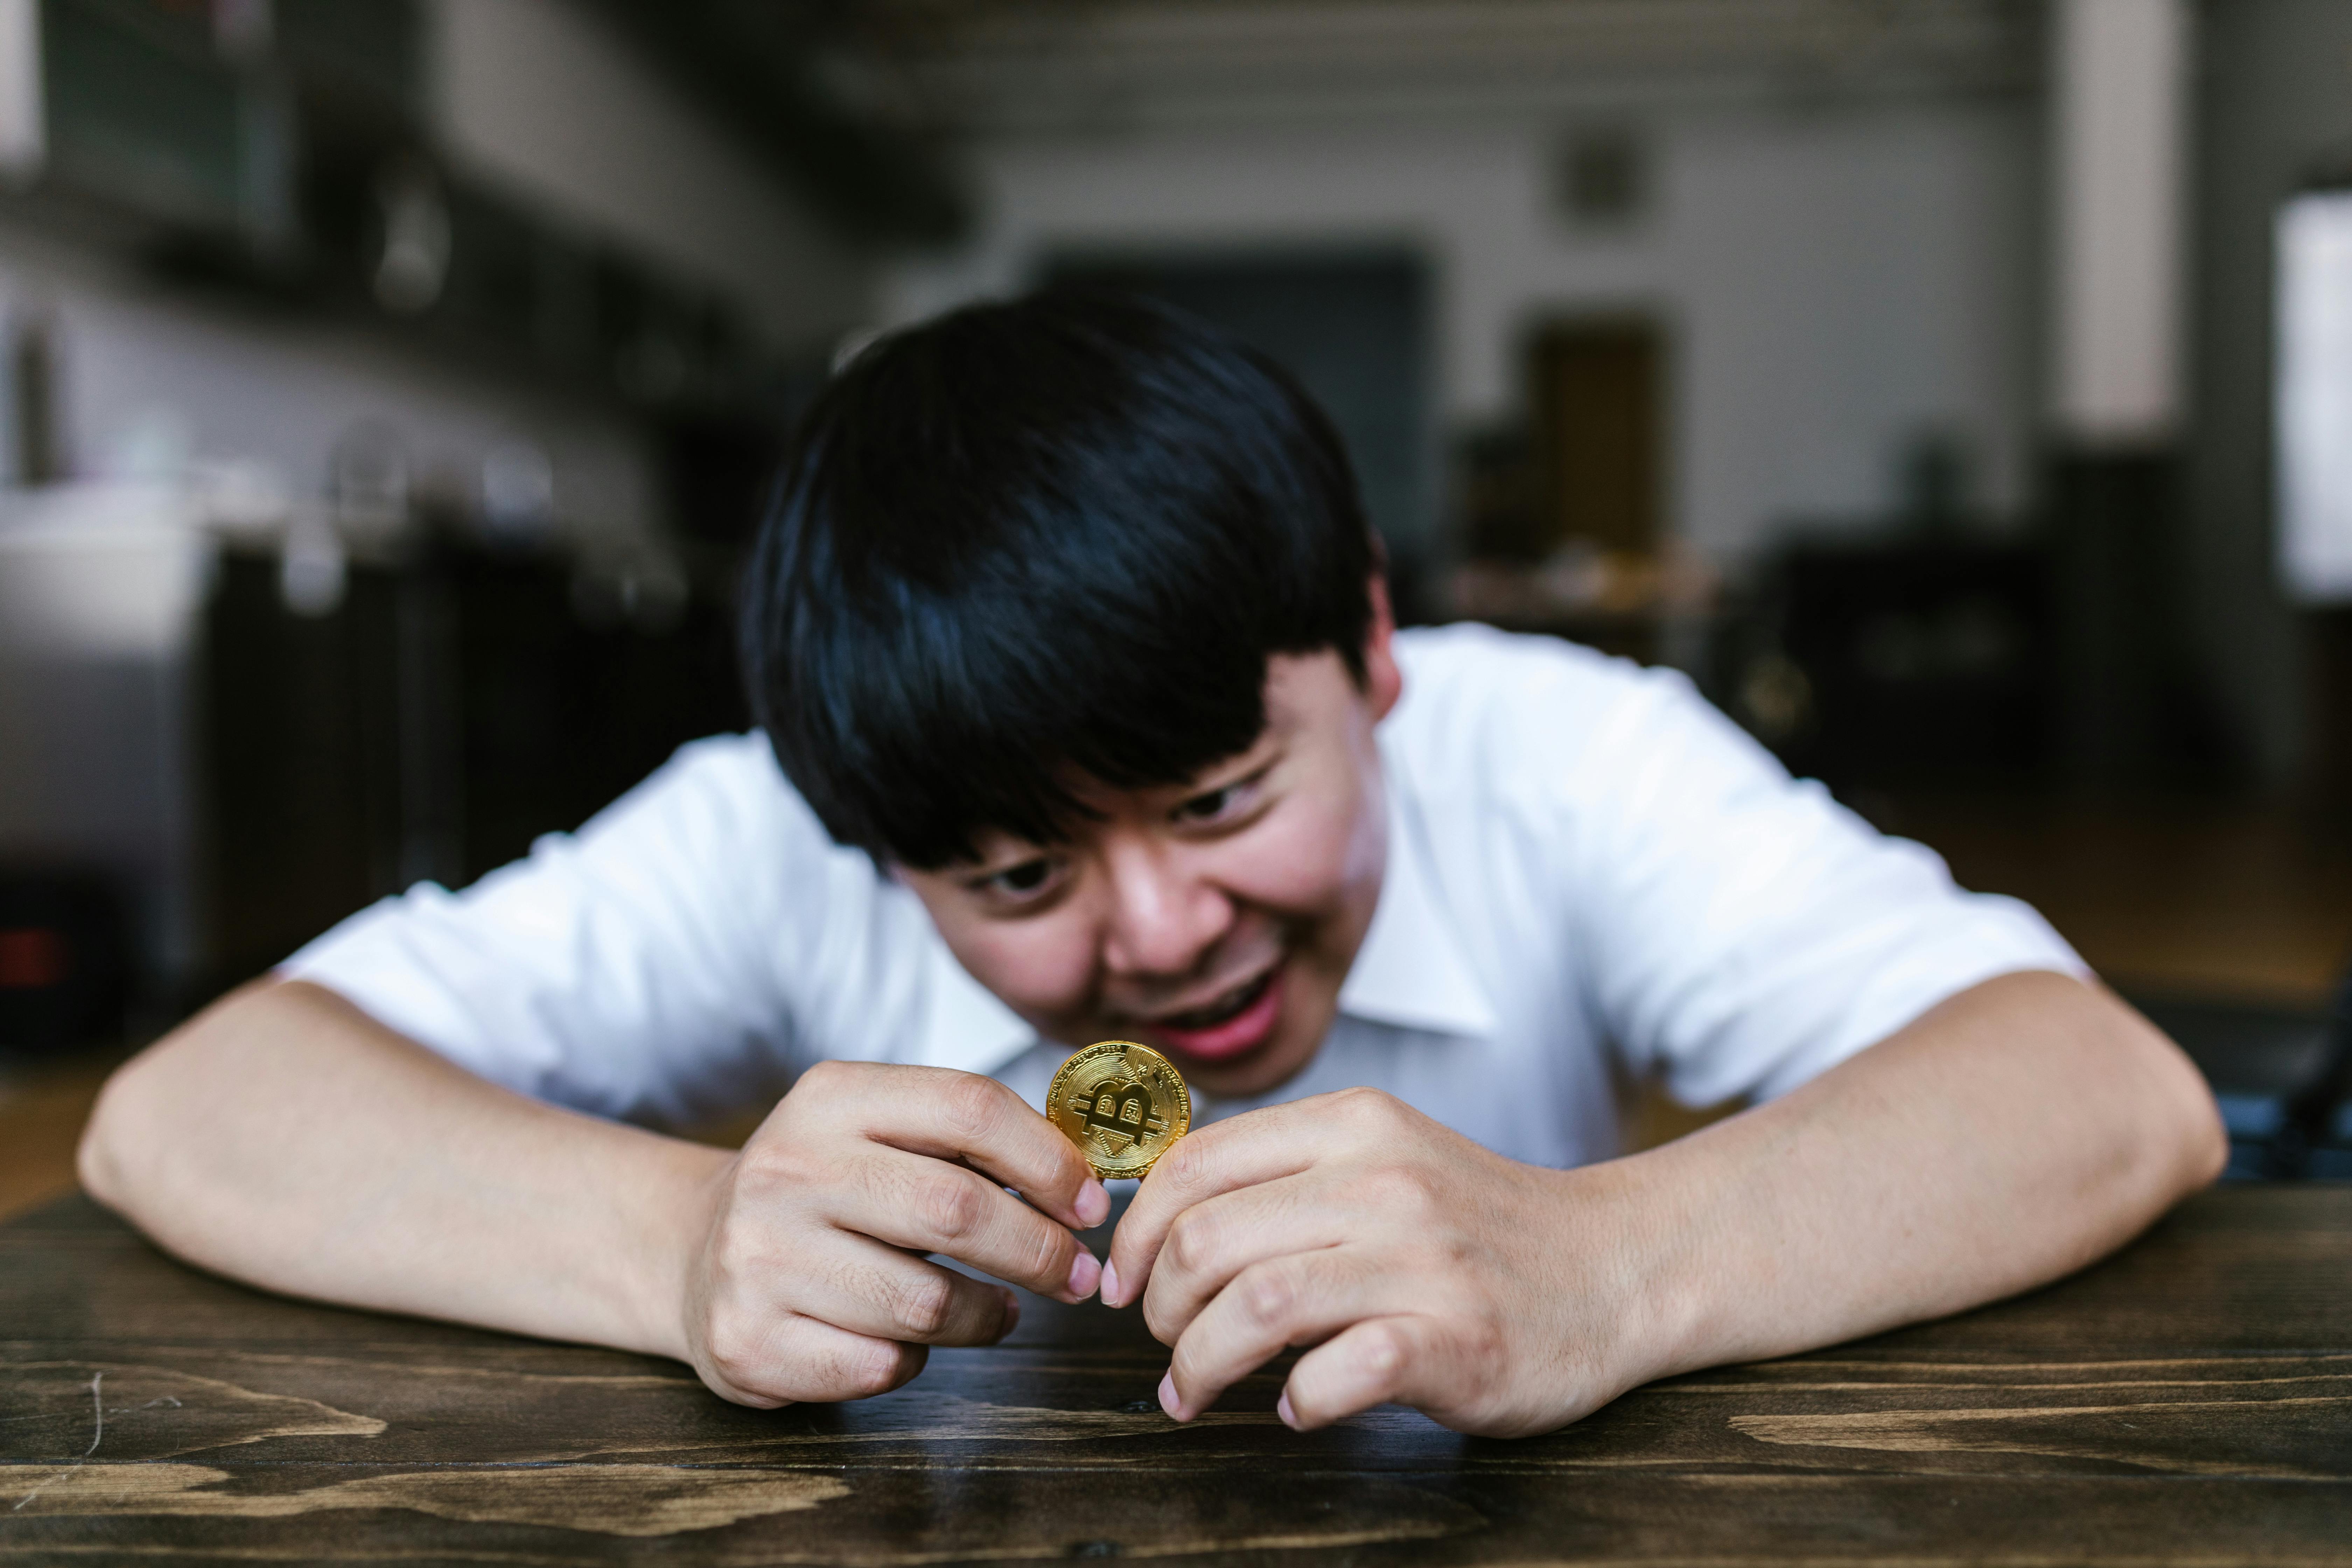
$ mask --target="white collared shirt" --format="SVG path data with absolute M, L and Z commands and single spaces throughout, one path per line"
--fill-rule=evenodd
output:
M 1647 670 L 1557 641 L 1462 626 L 1398 635 L 1405 696 L 1378 731 L 1389 798 L 1390 856 L 1379 902 L 1323 1048 L 1296 1079 L 1255 1100 L 1195 1100 L 1200 1119 L 1357 1085 L 1382 1088 L 1499 1153 L 1559 1167 L 1616 1153 L 1620 1090 L 1654 1074 L 1688 1105 L 1781 1093 L 1890 1034 L 1948 995 L 2013 970 L 2087 973 L 2069 947 L 2026 905 L 1958 890 L 1931 851 L 1878 833 L 1780 766 L 1671 672 Z M 531 1095 L 606 1116 L 680 1126 L 745 1110 L 780 1094 L 801 1067 L 825 1058 L 938 1065 L 995 1075 L 1038 1106 L 1063 1055 L 961 969 L 912 893 L 829 837 L 782 774 L 762 736 L 699 741 L 577 833 L 542 837 L 528 857 L 455 895 L 428 883 L 355 915 L 292 957 L 279 972 L 334 988 L 375 1017 L 486 1078 Z

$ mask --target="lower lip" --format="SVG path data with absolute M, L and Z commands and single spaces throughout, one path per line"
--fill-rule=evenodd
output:
M 1179 1054 L 1202 1062 L 1223 1062 L 1242 1056 L 1262 1046 L 1271 1036 L 1279 1018 L 1284 973 L 1277 967 L 1258 997 L 1243 1011 L 1213 1026 L 1198 1029 L 1180 1029 L 1162 1025 L 1152 1026 L 1149 1032 Z

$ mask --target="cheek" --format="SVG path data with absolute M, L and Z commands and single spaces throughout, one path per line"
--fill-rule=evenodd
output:
M 1363 809 L 1363 797 L 1349 790 L 1342 798 L 1328 801 L 1318 809 L 1276 814 L 1265 824 L 1263 835 L 1247 836 L 1224 883 L 1240 899 L 1269 909 L 1303 914 L 1323 912 L 1364 882 L 1378 883 L 1384 841 L 1377 829 L 1378 818 Z
M 955 931 L 941 928 L 951 952 L 975 979 L 1016 1011 L 1034 1017 L 1063 1015 L 1084 1007 L 1090 999 L 1095 958 L 1089 921 L 1059 910 L 1034 920 L 1012 921 L 977 921 Z

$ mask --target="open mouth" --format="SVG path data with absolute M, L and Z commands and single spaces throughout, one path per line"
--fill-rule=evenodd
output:
M 1259 976 L 1221 995 L 1203 1007 L 1150 1021 L 1149 1032 L 1183 1055 L 1204 1060 L 1220 1060 L 1236 1057 L 1263 1044 L 1279 1017 L 1281 963 Z

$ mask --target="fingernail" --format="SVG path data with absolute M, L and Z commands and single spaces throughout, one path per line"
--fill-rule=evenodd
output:
M 1100 1278 L 1100 1287 L 1101 1298 L 1105 1305 L 1115 1308 L 1121 1305 L 1118 1283 L 1114 1263 L 1107 1260 L 1102 1267 Z
M 1110 1203 L 1106 1186 L 1098 1178 L 1089 1177 L 1079 1191 L 1076 1205 L 1076 1211 L 1083 1227 L 1090 1229 L 1100 1225 L 1108 1217 Z
M 1008 1289 L 1003 1292 L 1006 1304 L 1006 1315 L 999 1339 L 1008 1337 L 1016 1330 L 1022 1317 L 1022 1309 L 1019 1298 L 1013 1291 Z
M 1173 1419 L 1182 1420 L 1177 1394 L 1173 1384 L 1172 1370 L 1164 1374 L 1158 1391 L 1159 1400 L 1164 1412 Z
M 1285 1425 L 1294 1429 L 1297 1428 L 1298 1423 L 1286 1389 L 1277 1400 L 1276 1414 Z
M 1082 1300 L 1094 1292 L 1102 1274 L 1101 1266 L 1090 1253 L 1081 1249 L 1073 1260 L 1066 1287 L 1075 1299 Z

